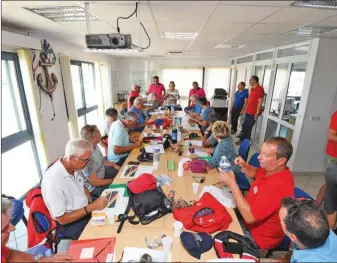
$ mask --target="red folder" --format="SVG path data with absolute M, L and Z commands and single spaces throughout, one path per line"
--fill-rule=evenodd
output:
M 115 236 L 111 238 L 87 239 L 87 240 L 72 240 L 68 250 L 69 255 L 70 255 L 74 258 L 72 262 L 106 262 L 107 256 L 109 254 L 114 254 L 114 252 L 116 240 Z M 82 249 L 86 249 L 84 248 L 94 248 L 94 250 L 92 254 L 92 257 L 88 258 L 81 258 Z M 113 260 L 112 258 L 111 261 Z

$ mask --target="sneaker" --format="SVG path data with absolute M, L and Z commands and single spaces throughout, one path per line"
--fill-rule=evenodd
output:
M 235 142 L 235 145 L 240 145 L 241 143 L 241 141 L 239 140 Z

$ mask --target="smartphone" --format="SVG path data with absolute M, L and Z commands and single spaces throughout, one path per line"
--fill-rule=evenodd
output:
M 233 254 L 238 254 L 242 255 L 243 251 L 242 245 L 241 244 L 236 242 L 232 242 L 228 241 L 229 242 L 223 242 L 223 246 L 225 251 Z
M 140 163 L 141 162 L 133 161 L 129 161 L 128 164 L 131 165 L 139 165 Z

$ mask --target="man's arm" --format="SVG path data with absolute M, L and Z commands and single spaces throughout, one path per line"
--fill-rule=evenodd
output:
M 139 148 L 141 146 L 139 142 L 126 146 L 122 146 L 114 145 L 114 153 L 118 154 L 130 152 L 132 150 L 136 148 Z
M 31 255 L 23 252 L 21 251 L 16 250 L 8 249 L 8 252 L 6 257 L 6 261 L 9 262 L 35 262 L 35 260 L 34 256 Z
M 104 165 L 107 166 L 112 167 L 118 170 L 121 168 L 120 166 L 113 162 L 107 161 L 109 160 L 104 159 Z
M 145 120 L 143 124 L 139 124 L 135 126 L 135 129 L 142 128 L 142 127 L 146 127 L 148 124 L 148 120 Z
M 246 98 L 244 101 L 244 105 L 240 113 L 241 116 L 246 110 L 247 104 L 248 99 Z
M 90 193 L 88 189 L 85 187 L 84 188 L 85 194 L 87 197 L 90 204 L 92 202 L 92 198 Z
M 337 143 L 337 131 L 333 130 L 334 129 L 329 129 L 328 140 L 332 141 Z
M 241 156 L 240 156 L 236 158 L 234 162 L 237 166 L 241 167 L 242 170 L 246 175 L 247 176 L 252 179 L 254 179 L 256 178 L 257 170 L 259 169 L 250 165 L 246 162 L 243 160 Z
M 102 186 L 110 185 L 113 181 L 115 179 L 102 179 L 98 177 L 96 173 L 94 173 L 87 177 L 88 180 L 91 185 L 95 187 Z
M 258 101 L 258 105 L 257 110 L 254 117 L 255 117 L 256 120 L 258 117 L 262 106 L 263 98 L 260 98 Z

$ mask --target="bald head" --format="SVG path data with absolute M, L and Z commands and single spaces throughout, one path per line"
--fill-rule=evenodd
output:
M 140 91 L 140 86 L 136 84 L 135 84 L 133 85 L 132 86 L 132 90 L 139 93 Z

